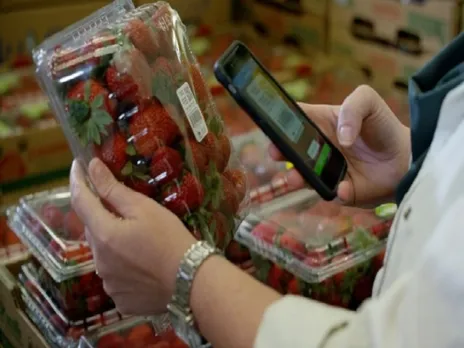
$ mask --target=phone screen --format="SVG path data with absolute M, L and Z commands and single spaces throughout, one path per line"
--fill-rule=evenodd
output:
M 246 52 L 241 52 L 239 47 L 234 60 L 230 64 L 226 65 L 226 71 L 232 79 L 232 83 L 239 91 L 242 97 L 259 110 L 261 114 L 267 116 L 275 130 L 286 138 L 296 148 L 307 157 L 305 162 L 311 166 L 315 174 L 321 177 L 325 172 L 326 167 L 330 160 L 332 153 L 332 148 L 331 144 L 327 143 L 316 128 L 310 125 L 305 116 L 299 109 L 294 107 L 294 103 L 287 97 L 260 66 L 253 57 Z M 338 181 L 338 177 L 328 181 L 331 182 Z

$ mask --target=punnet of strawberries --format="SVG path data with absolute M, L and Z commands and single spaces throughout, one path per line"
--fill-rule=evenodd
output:
M 176 335 L 171 327 L 160 329 L 154 327 L 152 323 L 144 319 L 136 318 L 138 319 L 130 319 L 107 328 L 104 332 L 94 335 L 90 335 L 81 339 L 80 347 L 85 348 L 143 348 L 147 347 L 154 348 L 188 348 L 188 346 Z
M 232 151 L 230 141 L 195 58 L 190 50 L 186 31 L 177 13 L 167 3 L 161 1 L 131 10 L 116 21 L 80 24 L 89 31 L 68 29 L 61 39 L 53 38 L 38 48 L 35 54 L 38 74 L 52 101 L 54 110 L 66 132 L 75 156 L 87 162 L 97 156 L 107 165 L 117 178 L 131 188 L 152 198 L 177 215 L 197 238 L 206 240 L 224 250 L 232 239 L 239 211 L 246 206 L 247 186 L 246 177 Z M 68 38 L 83 33 L 77 41 Z
M 18 278 L 20 286 L 20 293 L 28 315 L 41 330 L 49 342 L 53 342 L 53 346 L 65 348 L 70 348 L 77 347 L 80 337 L 87 332 L 91 332 L 102 329 L 109 324 L 122 320 L 121 315 L 114 309 L 99 314 L 89 315 L 88 317 L 77 320 L 68 317 L 54 301 L 50 297 L 41 285 L 39 279 L 40 275 L 35 267 L 32 263 L 26 263 L 21 268 Z
M 371 296 L 372 286 L 377 272 L 382 266 L 386 242 L 396 206 L 392 204 L 379 207 L 376 211 L 342 206 L 335 203 L 319 200 L 316 194 L 307 190 L 287 194 L 263 205 L 252 215 L 246 218 L 237 231 L 236 239 L 251 250 L 257 278 L 282 293 L 298 294 L 337 306 L 355 309 L 367 298 Z
M 17 237 L 28 247 L 34 257 L 30 267 L 34 268 L 38 284 L 50 299 L 69 320 L 82 320 L 114 308 L 114 303 L 104 291 L 102 281 L 96 274 L 92 256 L 88 244 L 85 240 L 84 226 L 70 204 L 70 193 L 67 187 L 54 190 L 42 192 L 22 197 L 19 205 L 8 210 L 8 221 Z

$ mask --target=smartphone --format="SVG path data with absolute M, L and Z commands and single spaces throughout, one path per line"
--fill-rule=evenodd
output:
M 342 154 L 307 116 L 297 104 L 271 75 L 246 46 L 241 41 L 235 41 L 215 64 L 214 70 L 217 79 L 229 92 L 236 101 L 250 116 L 302 176 L 319 194 L 324 200 L 333 200 L 337 195 L 337 186 L 346 174 L 347 164 Z

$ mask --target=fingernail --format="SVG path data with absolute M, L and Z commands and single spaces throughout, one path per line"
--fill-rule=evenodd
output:
M 351 127 L 347 125 L 344 125 L 340 127 L 338 133 L 338 139 L 341 145 L 347 146 L 352 144 L 354 135 L 352 127 Z

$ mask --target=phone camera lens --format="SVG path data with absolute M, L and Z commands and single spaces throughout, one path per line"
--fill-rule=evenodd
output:
M 229 84 L 228 88 L 231 93 L 234 94 L 236 93 L 236 89 L 233 85 Z

